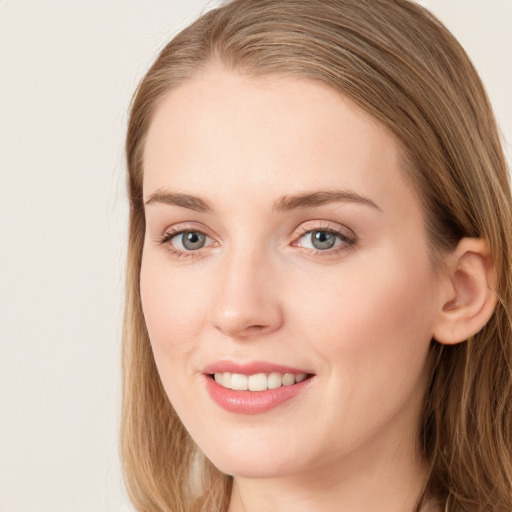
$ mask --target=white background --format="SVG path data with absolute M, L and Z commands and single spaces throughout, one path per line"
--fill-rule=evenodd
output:
M 45 0 L 0 0 L 0 512 L 119 512 L 131 510 L 123 490 L 118 458 L 118 437 L 120 382 L 120 343 L 127 208 L 126 203 L 123 150 L 126 115 L 131 94 L 157 52 L 168 39 L 214 1 L 201 0 Z M 425 0 L 420 3 L 432 9 L 459 38 L 481 72 L 496 111 L 510 162 L 512 135 L 512 0 Z

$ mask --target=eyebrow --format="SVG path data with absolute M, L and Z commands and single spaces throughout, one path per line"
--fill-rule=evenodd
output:
M 351 191 L 331 190 L 324 190 L 320 191 L 309 192 L 297 195 L 284 196 L 275 201 L 273 205 L 273 211 L 281 213 L 297 209 L 304 209 L 323 205 L 335 202 L 353 202 L 373 207 L 378 210 L 382 211 L 377 204 L 367 197 Z M 149 205 L 158 203 L 180 207 L 203 213 L 210 213 L 214 210 L 209 203 L 204 199 L 189 194 L 175 193 L 168 191 L 163 191 L 159 189 L 150 195 L 144 204 Z
M 169 192 L 167 191 L 157 190 L 156 192 L 152 193 L 144 204 L 149 205 L 157 203 L 182 207 L 202 213 L 211 213 L 213 209 L 206 200 L 192 195 L 186 194 Z
M 304 193 L 299 195 L 285 196 L 279 199 L 274 203 L 273 210 L 279 212 L 284 212 L 296 209 L 302 209 L 319 206 L 330 203 L 337 202 L 353 202 L 373 207 L 378 210 L 382 211 L 377 204 L 367 197 L 351 191 L 330 190 L 319 191 Z

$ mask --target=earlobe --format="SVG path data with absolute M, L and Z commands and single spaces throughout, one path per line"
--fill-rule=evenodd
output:
M 464 341 L 481 330 L 491 317 L 497 301 L 495 290 L 496 286 L 496 273 L 489 245 L 486 239 L 462 238 L 455 249 L 447 258 L 447 273 L 443 279 L 443 284 L 440 288 L 441 295 L 439 315 L 436 322 L 433 335 L 434 339 L 443 344 L 454 344 Z

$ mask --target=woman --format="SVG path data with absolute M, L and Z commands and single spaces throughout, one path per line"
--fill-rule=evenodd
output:
M 122 446 L 127 486 L 136 508 L 141 511 L 397 511 L 495 511 L 512 509 L 511 402 L 512 213 L 507 169 L 492 112 L 481 83 L 468 58 L 451 34 L 428 11 L 406 0 L 235 0 L 202 16 L 167 45 L 140 84 L 133 101 L 127 139 L 131 211 L 124 355 L 124 394 Z

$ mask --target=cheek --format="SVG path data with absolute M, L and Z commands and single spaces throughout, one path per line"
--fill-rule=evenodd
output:
M 303 329 L 308 329 L 310 342 L 326 365 L 338 387 L 347 390 L 347 396 L 359 397 L 363 394 L 372 396 L 383 394 L 383 400 L 409 392 L 421 379 L 426 366 L 435 315 L 435 306 L 432 283 L 432 277 L 428 264 L 420 258 L 415 266 L 396 257 L 388 258 L 384 257 L 372 259 L 372 265 L 360 265 L 356 268 L 347 270 L 330 288 L 317 288 L 317 293 L 311 296 L 309 308 L 298 307 L 309 313 L 302 323 Z
M 326 377 L 325 399 L 327 404 L 337 404 L 327 408 L 329 416 L 328 424 L 339 425 L 335 431 L 328 430 L 329 442 L 344 449 L 356 446 L 393 423 L 404 431 L 417 421 L 417 415 L 428 379 L 428 359 L 433 315 L 432 286 L 429 271 L 403 264 L 398 260 L 387 260 L 383 257 L 380 264 L 362 265 L 348 271 L 335 283 L 335 292 L 324 287 L 323 293 L 311 295 L 310 307 L 296 306 L 302 311 L 308 311 L 300 323 L 309 345 L 316 355 L 315 360 L 320 361 L 319 373 Z
M 143 257 L 141 269 L 140 287 L 142 307 L 147 328 L 157 365 L 160 369 L 160 363 L 171 364 L 192 351 L 194 341 L 204 322 L 204 315 L 199 314 L 201 307 L 201 300 L 204 300 L 193 280 L 182 279 L 179 272 L 174 271 L 158 258 L 150 254 Z M 165 356 L 172 353 L 171 358 Z
M 197 379 L 197 372 L 192 366 L 194 355 L 198 349 L 198 342 L 204 323 L 204 316 L 201 312 L 203 298 L 199 293 L 194 279 L 183 279 L 181 273 L 171 269 L 157 257 L 152 254 L 143 256 L 140 281 L 141 302 L 147 329 L 156 365 L 164 388 L 169 399 L 185 424 L 194 424 L 194 418 L 201 417 L 200 405 L 191 393 L 191 379 Z

